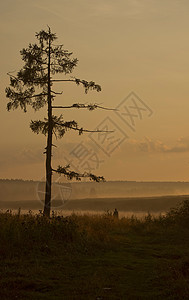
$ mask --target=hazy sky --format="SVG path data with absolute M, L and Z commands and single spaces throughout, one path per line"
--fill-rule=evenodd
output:
M 81 88 L 68 84 L 56 84 L 57 91 L 64 91 L 63 95 L 55 100 L 57 104 L 71 104 L 76 102 L 87 103 L 96 102 L 108 107 L 119 107 L 119 114 L 109 111 L 69 111 L 63 112 L 65 120 L 77 120 L 81 127 L 92 129 L 96 128 L 99 124 L 109 129 L 113 126 L 116 134 L 108 137 L 83 135 L 78 137 L 76 133 L 68 132 L 62 141 L 53 141 L 59 147 L 54 150 L 53 165 L 62 164 L 71 161 L 79 169 L 93 168 L 93 173 L 104 176 L 109 180 L 189 180 L 189 42 L 189 0 L 94 0 L 60 0 L 48 1 L 7 0 L 0 3 L 0 28 L 1 44 L 0 53 L 1 67 L 0 71 L 1 77 L 0 83 L 1 101 L 0 118 L 1 122 L 0 173 L 1 178 L 41 179 L 44 175 L 44 158 L 43 151 L 46 142 L 44 136 L 33 134 L 29 128 L 30 119 L 39 119 L 46 115 L 46 109 L 34 113 L 30 108 L 26 114 L 19 110 L 7 112 L 6 107 L 7 100 L 3 89 L 9 84 L 8 71 L 17 71 L 22 66 L 22 62 L 19 51 L 29 43 L 35 41 L 35 32 L 46 29 L 48 24 L 59 37 L 59 42 L 64 44 L 65 48 L 74 52 L 73 56 L 79 58 L 79 64 L 72 75 L 83 79 L 93 80 L 102 86 L 102 93 L 91 92 L 86 96 Z M 142 101 L 134 95 L 123 102 L 132 90 Z M 133 106 L 139 105 L 143 110 L 138 110 Z M 134 117 L 129 117 L 126 113 L 131 113 Z

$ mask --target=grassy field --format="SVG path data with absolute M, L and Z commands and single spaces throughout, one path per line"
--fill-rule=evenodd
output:
M 116 219 L 109 215 L 89 216 L 72 215 L 66 218 L 53 216 L 50 220 L 38 215 L 12 215 L 8 213 L 0 213 L 0 299 L 84 299 L 189 299 L 189 201 L 186 200 L 179 206 L 162 217 L 154 218 L 149 215 L 144 219 L 128 218 Z

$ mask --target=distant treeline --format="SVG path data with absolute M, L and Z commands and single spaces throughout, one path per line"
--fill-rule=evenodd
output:
M 62 198 L 62 193 L 66 192 L 70 192 L 70 199 L 98 198 L 103 198 L 111 197 L 109 198 L 126 197 L 139 197 L 152 196 L 175 195 L 189 195 L 189 182 L 148 182 L 126 181 L 108 181 L 103 183 L 89 182 L 70 182 L 65 183 L 61 182 L 55 182 L 53 185 L 53 198 L 57 200 Z M 20 179 L 0 179 L 0 201 L 20 201 L 35 200 L 39 199 L 43 200 L 45 187 L 45 182 L 34 181 L 32 180 L 28 181 Z

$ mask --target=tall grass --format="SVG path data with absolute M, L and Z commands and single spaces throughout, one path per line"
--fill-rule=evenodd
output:
M 160 294 L 162 299 L 188 299 L 189 291 L 189 225 L 189 201 L 185 201 L 175 208 L 170 210 L 166 215 L 155 217 L 149 214 L 142 219 L 138 219 L 134 216 L 127 218 L 115 218 L 107 213 L 102 215 L 79 215 L 73 214 L 68 217 L 55 216 L 54 212 L 49 220 L 40 213 L 34 216 L 31 212 L 27 214 L 13 214 L 9 211 L 0 214 L 0 269 L 3 275 L 0 281 L 0 299 L 15 299 L 15 290 L 19 299 L 64 299 L 58 297 L 53 298 L 54 293 L 66 293 L 65 299 L 94 299 L 94 295 L 106 299 L 160 299 L 152 296 Z M 112 297 L 107 298 L 103 289 L 109 287 Z M 143 292 L 144 298 L 136 296 Z M 76 298 L 71 298 L 70 293 L 75 294 Z M 83 298 L 79 298 L 80 293 L 84 294 Z M 48 288 L 46 292 L 43 290 L 44 286 Z M 146 277 L 149 285 L 146 285 Z
M 21 252 L 27 254 L 33 251 L 37 252 L 40 251 L 50 252 L 52 248 L 59 246 L 64 250 L 68 249 L 75 249 L 82 250 L 82 248 L 90 247 L 97 245 L 100 247 L 105 247 L 108 243 L 112 243 L 113 233 L 118 234 L 125 234 L 132 231 L 139 232 L 144 234 L 151 231 L 159 231 L 174 225 L 178 226 L 189 225 L 189 201 L 186 200 L 176 208 L 169 211 L 165 216 L 153 217 L 150 214 L 141 220 L 134 217 L 117 219 L 107 214 L 90 216 L 88 215 L 81 216 L 73 214 L 68 217 L 53 216 L 50 220 L 40 215 L 33 215 L 30 213 L 26 215 L 7 213 L 0 213 L 0 238 L 1 242 L 0 251 L 0 255 L 6 256 L 9 255 L 19 255 Z
M 20 213 L 14 215 L 11 213 L 0 213 L 0 238 L 1 242 L 0 251 L 0 256 L 17 256 L 25 254 L 26 256 L 32 253 L 37 253 L 42 252 L 47 254 L 61 246 L 61 251 L 87 251 L 88 248 L 91 251 L 94 247 L 99 249 L 108 246 L 114 245 L 119 235 L 132 233 L 134 232 L 143 235 L 149 234 L 150 232 L 156 234 L 174 227 L 174 232 L 176 227 L 189 225 L 189 201 L 187 200 L 175 208 L 170 210 L 165 216 L 153 217 L 150 214 L 143 219 L 138 219 L 134 217 L 117 219 L 107 214 L 90 216 L 86 215 L 81 216 L 73 214 L 68 217 L 62 217 L 53 215 L 50 219 L 44 218 L 41 214 L 37 215 L 32 215 L 31 212 L 26 215 L 20 215 Z

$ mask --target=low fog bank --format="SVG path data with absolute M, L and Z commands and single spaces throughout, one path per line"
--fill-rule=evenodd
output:
M 148 212 L 164 212 L 177 205 L 177 203 L 185 199 L 189 199 L 189 182 L 147 182 L 115 181 L 113 182 L 98 183 L 90 182 L 63 183 L 57 182 L 53 184 L 52 199 L 52 207 L 56 210 L 85 211 L 103 211 L 114 210 L 116 206 L 119 211 L 131 211 L 135 212 L 139 211 Z M 20 206 L 22 209 L 35 210 L 43 209 L 45 183 L 43 182 L 26 181 L 18 180 L 0 180 L 0 209 L 18 209 Z
M 146 182 L 124 181 L 111 181 L 109 182 L 100 183 L 92 182 L 69 182 L 65 183 L 57 182 L 53 183 L 52 194 L 53 199 L 59 200 L 63 198 L 61 197 L 72 199 L 97 198 L 109 198 L 142 197 L 146 197 L 172 195 L 189 195 L 189 182 Z M 12 201 L 35 200 L 44 199 L 45 186 L 44 182 L 29 181 L 17 180 L 6 180 L 0 179 L 0 201 Z
M 189 196 L 157 196 L 155 197 L 117 198 L 92 198 L 78 199 L 76 200 L 70 199 L 66 201 L 62 200 L 52 200 L 52 210 L 61 211 L 82 212 L 80 211 L 87 212 L 91 211 L 96 212 L 109 212 L 109 211 L 113 212 L 116 207 L 119 212 L 133 212 L 158 213 L 163 213 L 174 207 L 179 203 L 184 200 L 189 200 Z M 37 200 L 30 200 L 26 201 L 0 201 L 0 209 L 12 210 L 16 210 L 20 209 L 27 211 L 31 210 L 38 211 L 43 209 L 44 202 Z

